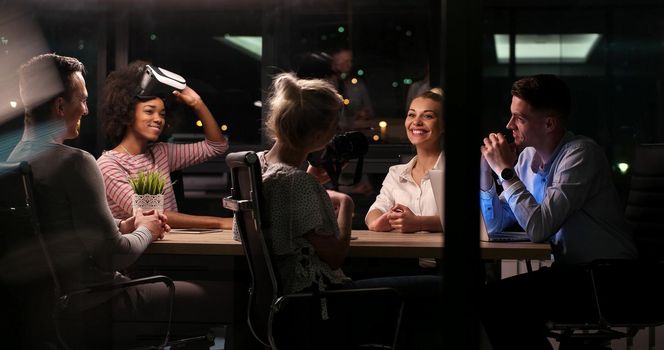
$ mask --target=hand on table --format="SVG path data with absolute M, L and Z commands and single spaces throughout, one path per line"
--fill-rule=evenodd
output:
M 388 217 L 389 223 L 393 230 L 398 232 L 405 233 L 410 233 L 415 232 L 421 230 L 421 226 L 418 220 L 418 218 L 407 206 L 397 203 L 386 213 Z
M 127 234 L 132 232 L 136 229 L 135 222 L 135 216 L 131 216 L 131 217 L 121 221 L 119 225 L 119 230 L 121 234 Z
M 368 228 L 373 231 L 384 232 L 392 231 L 392 226 L 390 225 L 389 218 L 390 211 L 384 213 L 374 221 L 372 225 Z
M 134 222 L 136 227 L 146 226 L 150 232 L 152 236 L 152 241 L 159 239 L 163 239 L 165 233 L 169 232 L 171 228 L 167 223 L 167 218 L 165 214 L 152 210 L 147 211 L 137 210 L 134 214 Z

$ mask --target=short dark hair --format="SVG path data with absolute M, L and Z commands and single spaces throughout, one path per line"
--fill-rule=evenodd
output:
M 58 55 L 54 53 L 48 53 L 33 57 L 19 68 L 19 85 L 21 97 L 25 110 L 25 117 L 26 123 L 31 124 L 40 123 L 46 121 L 51 118 L 50 113 L 50 109 L 56 98 L 62 97 L 68 100 L 72 97 L 75 85 L 73 74 L 80 71 L 85 76 L 85 66 L 76 58 Z
M 129 126 L 133 122 L 135 115 L 135 105 L 141 101 L 136 98 L 137 87 L 139 87 L 147 62 L 143 61 L 135 61 L 124 67 L 119 69 L 109 74 L 106 79 L 103 86 L 101 96 L 101 105 L 100 116 L 102 127 L 108 140 L 115 146 L 121 142 L 125 135 Z
M 568 87 L 565 82 L 555 75 L 547 74 L 540 74 L 520 79 L 513 83 L 511 91 L 512 96 L 517 97 L 525 101 L 534 108 L 541 111 L 552 112 L 555 116 L 564 121 L 567 121 L 571 108 L 571 95 Z

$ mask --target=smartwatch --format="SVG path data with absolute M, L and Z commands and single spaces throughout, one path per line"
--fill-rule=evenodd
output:
M 501 182 L 508 181 L 512 180 L 515 176 L 516 175 L 514 170 L 511 168 L 504 168 L 501 172 L 499 176 L 500 176 Z

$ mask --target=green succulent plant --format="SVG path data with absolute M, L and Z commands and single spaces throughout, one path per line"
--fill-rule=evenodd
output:
M 142 171 L 138 173 L 130 176 L 129 175 L 128 180 L 135 194 L 142 195 L 148 194 L 153 195 L 163 194 L 164 188 L 168 180 L 166 176 L 163 175 L 156 171 Z

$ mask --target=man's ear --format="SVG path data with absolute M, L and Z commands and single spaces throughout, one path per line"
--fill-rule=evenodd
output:
M 58 118 L 60 118 L 64 117 L 65 113 L 65 99 L 60 96 L 55 99 L 55 100 L 53 104 L 53 111 Z
M 549 115 L 545 117 L 545 127 L 548 133 L 549 132 L 554 131 L 558 129 L 560 125 L 561 121 L 560 120 L 557 116 L 551 115 Z

